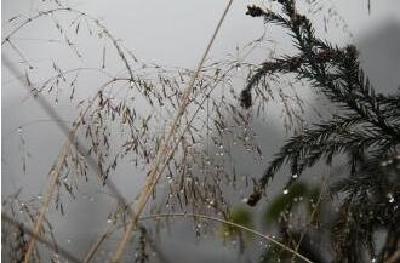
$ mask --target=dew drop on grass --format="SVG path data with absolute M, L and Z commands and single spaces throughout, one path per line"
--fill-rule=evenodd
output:
M 241 66 L 240 63 L 237 63 L 235 66 L 237 71 L 240 71 L 241 70 Z
M 389 163 L 386 161 L 382 161 L 381 164 L 382 167 L 384 167 L 388 165 Z
M 199 239 L 200 238 L 200 234 L 201 224 L 197 224 L 195 227 L 195 233 L 197 238 Z
M 387 196 L 389 202 L 392 203 L 395 201 L 394 198 L 393 194 L 392 193 L 388 193 Z

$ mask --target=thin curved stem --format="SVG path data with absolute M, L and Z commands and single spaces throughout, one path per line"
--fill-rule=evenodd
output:
M 81 261 L 69 252 L 58 246 L 56 247 L 53 243 L 46 239 L 38 235 L 35 235 L 32 229 L 26 227 L 21 223 L 17 222 L 11 218 L 11 217 L 6 214 L 2 212 L 1 217 L 3 222 L 14 226 L 20 228 L 22 228 L 25 234 L 29 235 L 33 238 L 34 238 L 47 247 L 61 256 L 70 261 L 74 263 L 80 263 Z
M 242 230 L 246 231 L 271 242 L 283 249 L 291 253 L 298 258 L 303 260 L 308 263 L 313 263 L 311 260 L 300 254 L 296 251 L 287 246 L 268 235 L 265 235 L 254 229 L 246 227 L 242 225 L 216 217 L 198 214 L 186 213 L 178 213 L 176 214 L 164 214 L 145 216 L 141 217 L 140 220 L 159 219 L 163 218 L 178 217 L 190 217 L 204 219 L 213 221 L 232 226 Z
M 33 252 L 35 245 L 36 236 L 40 236 L 42 231 L 43 220 L 44 220 L 51 201 L 56 189 L 60 174 L 64 165 L 64 163 L 70 152 L 75 138 L 75 135 L 81 124 L 84 118 L 96 99 L 99 94 L 98 91 L 96 95 L 88 105 L 85 110 L 81 113 L 73 128 L 69 131 L 67 140 L 65 141 L 62 149 L 56 161 L 56 165 L 55 166 L 50 173 L 51 180 L 46 192 L 45 197 L 34 225 L 33 234 L 34 234 L 28 244 L 28 248 L 25 254 L 24 263 L 28 263 Z M 116 81 L 121 79 L 114 79 L 104 84 L 100 89 L 100 91 Z
M 41 11 L 36 15 L 28 18 L 17 27 L 8 34 L 4 38 L 1 43 L 2 47 L 7 42 L 11 43 L 11 37 L 21 30 L 21 29 L 35 21 L 40 18 L 60 12 L 68 12 L 75 13 L 90 19 L 97 25 L 110 40 L 117 51 L 125 66 L 130 76 L 130 80 L 134 82 L 134 77 L 133 70 L 129 63 L 121 45 L 119 44 L 117 40 L 101 22 L 97 19 L 91 16 L 84 12 L 74 9 L 70 7 L 62 7 L 54 9 L 45 11 Z
M 166 138 L 161 145 L 146 181 L 146 183 L 138 199 L 137 205 L 122 239 L 117 248 L 114 257 L 112 258 L 112 262 L 120 262 L 122 256 L 126 247 L 132 236 L 132 232 L 137 226 L 137 222 L 139 217 L 143 211 L 166 165 L 163 166 L 161 170 L 159 168 L 162 163 L 167 163 L 175 152 L 174 150 L 170 151 L 171 146 L 170 143 L 170 139 L 174 137 L 183 115 L 186 111 L 187 107 L 190 103 L 190 96 L 192 92 L 195 81 L 200 74 L 201 69 L 212 46 L 224 20 L 234 0 L 230 0 L 227 4 L 215 30 L 201 59 L 197 67 L 197 69 L 183 93 L 182 102 L 180 106 Z
M 106 239 L 108 237 L 113 233 L 116 228 L 113 226 L 109 226 L 105 231 L 96 241 L 91 247 L 85 257 L 84 261 L 85 263 L 89 263 L 93 258 L 93 257 L 101 245 Z M 215 82 L 215 84 L 209 91 L 199 104 L 199 105 L 193 114 L 191 119 L 188 122 L 183 132 L 184 132 L 189 129 L 190 125 L 195 119 L 197 115 L 201 109 L 201 106 L 207 99 L 214 90 L 219 82 L 222 81 L 229 71 L 233 69 L 233 67 L 232 67 L 225 73 L 224 73 L 222 77 Z M 132 212 L 129 206 L 127 206 L 129 215 L 132 215 Z M 183 134 L 178 138 L 183 139 L 184 134 Z M 178 143 L 175 144 L 175 151 L 178 146 Z M 106 184 L 108 185 L 108 181 Z
M 242 230 L 246 231 L 255 235 L 261 238 L 271 242 L 285 250 L 291 253 L 295 256 L 309 263 L 313 263 L 312 261 L 298 253 L 298 252 L 285 245 L 268 235 L 264 235 L 258 231 L 233 222 L 228 221 L 221 218 L 198 214 L 182 213 L 175 214 L 162 214 L 139 217 L 139 221 L 151 220 L 158 219 L 176 217 L 190 217 L 204 219 L 232 226 Z M 80 263 L 81 261 L 71 254 L 62 248 L 58 247 L 57 248 L 49 241 L 40 236 L 35 235 L 32 230 L 28 228 L 17 222 L 10 217 L 4 213 L 2 213 L 2 218 L 6 223 L 11 224 L 17 227 L 23 227 L 25 233 L 33 237 L 46 246 L 72 262 L 76 263 Z M 84 260 L 85 263 L 90 262 L 90 261 L 94 255 L 94 253 L 103 241 L 110 235 L 111 235 L 114 228 L 124 227 L 122 225 L 118 226 L 111 226 L 107 232 L 103 234 L 100 240 L 96 244 L 87 255 Z
M 213 221 L 224 224 L 232 226 L 250 233 L 255 235 L 272 243 L 287 251 L 293 255 L 293 256 L 303 260 L 308 263 L 313 263 L 312 261 L 299 253 L 298 251 L 291 248 L 282 243 L 268 235 L 263 234 L 256 230 L 221 218 L 210 216 L 198 214 L 188 213 L 178 213 L 174 214 L 162 214 L 146 216 L 139 217 L 138 221 L 152 220 L 165 218 L 178 217 L 183 217 L 183 218 L 187 217 L 198 218 Z M 125 226 L 123 224 L 119 226 L 114 225 L 109 227 L 105 234 L 102 235 L 96 244 L 92 247 L 90 251 L 85 258 L 84 262 L 87 263 L 92 259 L 96 251 L 99 247 L 102 242 L 116 229 Z

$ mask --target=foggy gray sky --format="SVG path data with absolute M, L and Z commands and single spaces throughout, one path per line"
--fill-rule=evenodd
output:
M 140 60 L 149 63 L 158 63 L 167 67 L 182 67 L 195 68 L 208 42 L 226 3 L 220 0 L 141 0 L 116 0 L 110 1 L 88 0 L 86 1 L 68 1 L 70 5 L 100 19 L 120 42 L 135 53 Z M 2 63 L 2 193 L 8 194 L 23 186 L 28 193 L 39 193 L 44 191 L 46 187 L 44 183 L 49 168 L 54 161 L 64 140 L 63 134 L 54 124 L 42 122 L 24 127 L 25 151 L 30 153 L 27 175 L 22 175 L 21 164 L 21 141 L 16 131 L 17 127 L 34 120 L 49 118 L 33 99 L 26 99 L 27 92 Z M 337 11 L 344 20 L 337 25 L 333 17 L 328 27 L 328 32 L 324 33 L 322 21 L 324 13 L 316 15 L 318 34 L 335 44 L 354 43 L 360 47 L 362 60 L 373 82 L 384 91 L 392 91 L 400 85 L 400 0 L 371 0 L 373 13 L 369 16 L 367 10 L 367 0 L 327 0 L 321 2 Z M 234 1 L 234 5 L 228 15 L 211 53 L 210 60 L 224 59 L 229 54 L 235 54 L 236 45 L 240 47 L 261 36 L 265 29 L 267 38 L 278 42 L 261 48 L 255 54 L 259 55 L 255 60 L 262 61 L 270 49 L 276 49 L 278 54 L 284 54 L 286 50 L 290 49 L 291 43 L 279 35 L 279 27 L 262 24 L 262 20 L 245 16 L 246 6 L 253 3 L 263 3 L 268 6 L 268 1 Z M 51 64 L 54 57 L 67 68 L 78 60 L 72 58 L 70 50 L 57 43 L 47 43 L 39 39 L 61 39 L 53 28 L 49 30 L 49 23 L 44 19 L 16 34 L 17 43 L 28 59 L 38 66 Z M 80 213 L 81 218 L 67 216 L 61 220 L 60 224 L 67 224 L 58 231 L 76 238 L 85 230 L 85 236 L 97 233 L 104 227 L 104 218 L 89 218 Z M 6 22 L 8 18 L 17 15 L 31 15 L 37 13 L 43 5 L 42 1 L 6 0 L 1 2 L 2 8 L 2 38 L 10 29 Z M 99 55 L 102 49 L 102 44 L 92 51 L 90 39 L 82 43 L 84 60 L 79 61 L 80 65 L 98 66 L 101 61 Z M 143 181 L 122 176 L 114 179 L 124 193 L 134 196 Z M 68 103 L 61 103 L 54 108 L 66 120 L 74 119 L 73 112 Z M 102 205 L 110 206 L 114 204 L 110 199 L 104 198 L 93 208 L 94 213 L 105 214 Z M 14 61 L 21 61 L 10 47 L 4 46 L 1 54 Z M 70 210 L 82 211 L 90 205 L 90 201 L 86 200 L 77 204 L 71 202 Z M 112 70 L 117 72 L 123 69 L 123 65 L 110 62 Z M 353 36 L 343 33 L 343 21 L 347 22 L 349 31 Z M 88 86 L 94 81 L 99 81 L 95 75 L 86 78 Z M 38 79 L 48 76 L 48 72 L 37 72 Z M 277 136 L 279 127 L 272 127 L 270 134 Z M 94 195 L 95 187 L 86 186 L 86 191 Z M 89 89 L 81 92 L 82 96 L 95 94 Z M 215 250 L 211 253 L 226 255 L 230 252 Z M 24 71 L 24 64 L 18 63 L 21 75 Z M 267 151 L 274 147 L 263 145 Z M 283 138 L 276 138 L 278 143 Z M 262 171 L 262 166 L 255 169 Z

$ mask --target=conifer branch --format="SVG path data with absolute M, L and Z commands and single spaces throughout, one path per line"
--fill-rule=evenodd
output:
M 269 11 L 265 12 L 260 7 L 250 6 L 247 13 L 252 16 L 265 16 L 267 22 L 271 21 L 283 24 L 290 29 L 293 37 L 296 41 L 296 45 L 301 53 L 298 57 L 285 60 L 277 60 L 276 63 L 266 62 L 261 69 L 256 72 L 242 92 L 241 105 L 247 108 L 251 106 L 251 88 L 265 75 L 279 70 L 283 73 L 293 72 L 290 67 L 296 71 L 300 78 L 308 79 L 313 87 L 318 88 L 332 102 L 341 107 L 351 111 L 348 117 L 336 116 L 330 121 L 317 125 L 313 130 L 306 130 L 303 134 L 293 137 L 282 147 L 280 152 L 272 161 L 262 177 L 254 187 L 254 191 L 247 201 L 249 205 L 254 206 L 261 197 L 267 183 L 286 162 L 290 162 L 292 167 L 292 173 L 301 173 L 304 168 L 313 166 L 323 155 L 329 164 L 333 156 L 339 153 L 351 152 L 356 148 L 361 149 L 375 147 L 375 151 L 387 149 L 388 145 L 398 144 L 400 139 L 399 117 L 398 112 L 399 98 L 395 96 L 389 96 L 377 95 L 369 80 L 361 68 L 357 59 L 357 51 L 353 45 L 342 49 L 332 47 L 315 37 L 312 24 L 307 17 L 297 13 L 294 6 L 295 1 L 287 1 L 279 0 L 284 13 L 288 18 L 284 18 Z

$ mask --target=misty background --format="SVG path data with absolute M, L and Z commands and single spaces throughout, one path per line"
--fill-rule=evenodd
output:
M 195 68 L 215 28 L 226 2 L 213 0 L 131 1 L 126 0 L 102 1 L 68 1 L 67 5 L 86 12 L 99 19 L 122 44 L 131 50 L 140 61 L 150 64 L 158 64 L 168 68 Z M 2 150 L 2 196 L 10 195 L 22 188 L 21 196 L 27 198 L 35 197 L 41 200 L 41 194 L 46 191 L 48 173 L 65 139 L 64 134 L 23 84 L 28 66 L 13 49 L 6 45 L 2 49 Z M 373 84 L 380 92 L 391 93 L 399 90 L 400 80 L 400 2 L 396 0 L 371 0 L 371 14 L 367 14 L 367 0 L 321 1 L 322 10 L 315 13 L 317 35 L 339 46 L 353 42 L 360 50 L 362 63 Z M 81 183 L 76 199 L 65 203 L 65 217 L 53 209 L 48 213 L 60 245 L 81 257 L 107 225 L 107 215 L 115 204 L 115 199 L 106 194 L 106 190 L 92 176 L 87 183 Z M 31 79 L 44 80 L 53 74 L 42 70 L 55 61 L 65 69 L 78 65 L 85 67 L 98 67 L 102 62 L 101 56 L 103 44 L 83 35 L 79 41 L 83 59 L 74 58 L 55 28 L 44 18 L 20 31 L 15 37 L 18 47 L 33 67 Z M 279 26 L 264 24 L 262 20 L 245 15 L 247 5 L 255 3 L 268 6 L 270 1 L 234 1 L 211 52 L 209 61 L 222 60 L 228 56 L 236 56 L 239 61 L 242 54 L 236 54 L 236 46 L 242 47 L 264 34 L 267 40 L 255 50 L 249 59 L 255 63 L 261 63 L 273 51 L 276 58 L 293 50 L 292 44 Z M 253 257 L 250 253 L 241 256 L 234 245 L 223 246 L 221 241 L 208 237 L 197 242 L 194 236 L 192 224 L 185 224 L 181 219 L 169 229 L 163 229 L 161 235 L 161 251 L 170 262 L 246 262 Z M 263 162 L 255 164 L 239 151 L 232 151 L 239 162 L 238 169 L 239 173 L 255 177 L 260 176 L 272 155 L 288 135 L 283 131 L 280 115 L 280 109 L 277 105 L 268 112 L 264 119 L 254 121 L 253 128 L 258 134 L 257 140 L 264 154 Z M 15 15 L 30 16 L 43 9 L 47 2 L 19 0 L 2 0 L 2 39 L 12 29 L 7 20 Z M 130 200 L 135 197 L 143 184 L 145 175 L 143 171 L 136 169 L 133 176 L 128 164 L 122 164 L 117 175 L 112 177 L 114 183 L 125 197 Z M 49 102 L 65 124 L 70 127 L 78 111 L 68 100 L 61 100 L 57 103 L 50 97 Z M 83 98 L 94 96 L 97 86 L 105 80 L 98 74 L 92 72 L 84 76 L 79 86 L 88 88 L 76 93 Z M 110 58 L 107 62 L 107 70 L 117 73 L 125 69 L 121 63 Z M 319 104 L 316 95 L 305 88 L 300 94 L 311 104 Z M 307 10 L 311 7 L 318 11 L 318 4 L 309 4 L 305 1 L 299 1 L 302 9 Z M 231 198 L 239 200 L 249 192 L 250 188 Z M 278 189 L 283 182 L 276 178 L 271 187 Z M 5 61 L 12 63 L 18 74 L 10 70 Z M 26 159 L 26 172 L 22 169 L 21 159 Z M 327 31 L 324 30 L 324 16 L 328 19 Z M 330 15 L 328 9 L 336 11 L 339 16 Z M 106 248 L 103 256 L 108 256 Z

